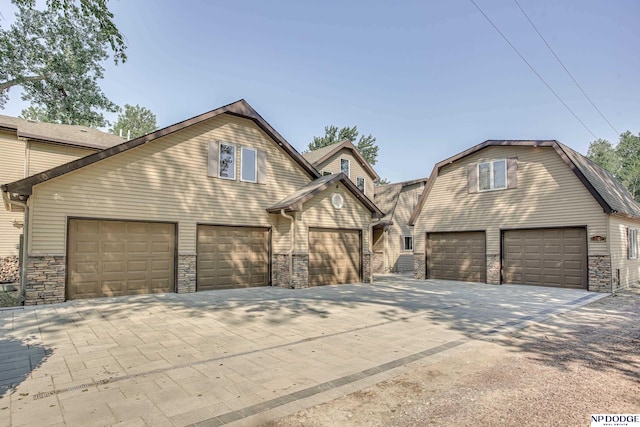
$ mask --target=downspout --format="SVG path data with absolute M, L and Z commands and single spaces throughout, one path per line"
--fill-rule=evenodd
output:
M 22 253 L 22 264 L 20 268 L 19 278 L 20 282 L 20 296 L 24 297 L 26 285 L 27 272 L 28 242 L 29 220 L 29 207 L 27 202 L 23 202 L 11 200 L 10 199 L 7 192 L 3 191 L 2 194 L 5 204 L 10 205 L 15 205 L 23 207 L 24 211 L 23 228 L 23 235 L 22 246 L 20 249 Z
M 289 265 L 289 286 L 292 290 L 294 288 L 293 277 L 293 253 L 295 241 L 295 216 L 285 214 L 285 210 L 281 208 L 280 214 L 284 217 L 291 221 L 290 228 L 290 245 L 288 253 Z

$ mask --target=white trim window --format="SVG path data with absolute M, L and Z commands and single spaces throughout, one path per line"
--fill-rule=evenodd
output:
M 349 178 L 350 174 L 350 161 L 347 159 L 341 159 L 340 162 L 341 172 L 348 176 Z
M 364 194 L 365 192 L 365 185 L 366 181 L 364 177 L 357 177 L 356 180 L 356 185 Z
M 241 150 L 241 181 L 252 182 L 254 183 L 257 182 L 257 150 L 252 148 L 242 147 Z
M 507 188 L 507 163 L 506 159 L 502 159 L 489 162 L 485 162 L 477 164 L 478 180 L 478 191 L 487 191 L 498 190 Z
M 236 146 L 233 144 L 223 143 L 221 142 L 219 146 L 219 177 L 222 178 L 234 180 L 236 179 Z
M 409 236 L 405 235 L 401 236 L 402 240 L 402 250 L 405 251 L 413 251 L 413 236 Z
M 638 259 L 638 229 L 634 228 L 627 228 L 627 243 L 628 259 Z

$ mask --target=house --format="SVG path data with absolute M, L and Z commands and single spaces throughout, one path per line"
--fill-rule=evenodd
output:
M 0 183 L 15 181 L 115 145 L 120 144 L 123 140 L 117 136 L 86 127 L 33 122 L 18 118 L 0 115 L 0 177 Z M 6 209 L 0 209 L 0 283 L 9 283 L 18 281 L 20 241 L 24 224 L 24 210 L 20 204 L 5 204 Z
M 640 226 L 640 207 L 625 188 L 608 172 L 568 147 L 554 140 L 535 141 L 489 140 L 436 164 L 410 221 L 414 226 L 415 278 L 450 279 L 494 284 L 507 283 L 566 287 L 609 292 L 640 281 L 640 263 L 638 259 L 638 230 Z
M 243 99 L 233 103 L 71 162 L 0 186 L 10 206 L 26 206 L 29 220 L 26 232 L 27 257 L 24 267 L 26 304 L 52 303 L 69 299 L 165 292 L 191 292 L 227 288 L 273 285 L 299 287 L 370 280 L 370 229 L 373 221 L 383 214 L 343 172 L 325 177 L 300 154 Z
M 373 228 L 373 250 L 372 266 L 374 273 L 405 273 L 414 271 L 414 245 L 413 228 L 408 222 L 424 189 L 427 179 L 423 178 L 408 181 L 383 185 L 375 187 L 374 203 L 386 214 Z
M 380 180 L 379 176 L 350 140 L 347 140 L 304 153 L 303 156 L 323 175 L 336 174 L 342 172 L 366 195 L 373 200 L 374 192 L 374 183 Z

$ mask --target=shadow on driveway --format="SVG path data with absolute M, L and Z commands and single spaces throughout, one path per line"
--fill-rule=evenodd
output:
M 32 371 L 45 362 L 50 356 L 52 351 L 41 344 L 33 343 L 34 337 L 29 337 L 21 340 L 10 337 L 0 338 L 0 399 L 5 393 L 13 391 L 23 381 L 28 378 Z

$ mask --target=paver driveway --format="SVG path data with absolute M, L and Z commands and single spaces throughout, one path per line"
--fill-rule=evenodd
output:
M 258 288 L 185 294 L 170 294 L 74 301 L 56 305 L 0 310 L 0 425 L 79 425 L 219 425 L 223 424 L 250 425 L 275 418 L 356 390 L 398 374 L 408 363 L 427 363 L 444 357 L 473 340 L 486 338 L 588 303 L 606 295 L 583 291 L 511 285 L 498 286 L 380 276 L 374 284 L 338 285 L 299 290 L 279 288 Z

